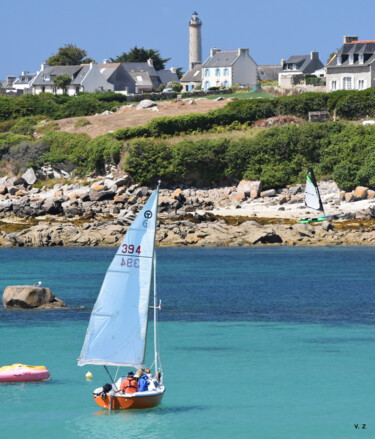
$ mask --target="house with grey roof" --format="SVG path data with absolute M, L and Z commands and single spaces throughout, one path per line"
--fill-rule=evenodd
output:
M 193 68 L 184 74 L 181 79 L 180 82 L 183 87 L 183 89 L 181 90 L 188 92 L 201 87 L 202 79 L 202 64 L 195 64 Z
M 375 40 L 365 40 L 359 41 L 357 36 L 344 36 L 343 44 L 337 53 L 329 62 L 326 67 L 326 85 L 327 91 L 344 90 L 352 90 L 350 89 L 361 90 L 375 86 Z
M 32 84 L 33 80 L 37 77 L 36 73 L 31 73 L 24 71 L 26 72 L 22 72 L 20 76 L 14 81 L 12 87 L 16 89 L 17 90 L 22 90 L 23 93 L 26 93 L 31 92 Z
M 32 83 L 32 94 L 39 94 L 43 92 L 47 92 L 59 94 L 65 92 L 69 95 L 75 95 L 79 92 L 113 91 L 113 85 L 106 80 L 99 70 L 98 64 L 94 63 L 74 66 L 50 66 L 43 64 Z M 71 83 L 63 90 L 54 86 L 54 78 L 61 75 L 69 75 L 71 78 Z
M 113 85 L 114 91 L 132 94 L 136 93 L 149 92 L 157 88 L 161 85 L 165 85 L 173 81 L 180 82 L 174 66 L 169 70 L 162 70 L 156 71 L 151 58 L 146 62 L 109 63 L 106 59 L 103 64 L 99 64 L 99 70 L 106 80 Z
M 206 90 L 212 87 L 230 87 L 235 84 L 241 86 L 251 86 L 257 84 L 257 66 L 255 62 L 249 54 L 249 48 L 240 48 L 236 51 L 222 51 L 219 49 L 215 48 L 211 49 L 209 58 L 202 64 L 202 88 Z
M 315 51 L 311 51 L 309 55 L 294 55 L 290 57 L 286 60 L 282 60 L 282 71 L 279 73 L 278 78 L 279 86 L 282 88 L 290 88 L 304 80 L 306 74 L 313 74 L 324 67 L 323 63 L 319 60 L 319 52 Z

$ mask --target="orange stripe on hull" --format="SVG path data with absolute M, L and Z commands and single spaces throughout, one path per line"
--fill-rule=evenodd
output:
M 116 396 L 106 395 L 103 400 L 102 395 L 96 396 L 94 394 L 94 399 L 97 404 L 101 407 L 107 409 L 117 410 L 134 409 L 139 409 L 152 408 L 158 406 L 161 402 L 164 392 L 155 395 L 137 396 L 132 397 L 127 395 L 120 396 Z

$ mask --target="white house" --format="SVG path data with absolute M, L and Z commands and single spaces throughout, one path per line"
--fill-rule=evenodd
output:
M 36 78 L 36 73 L 23 72 L 22 73 L 13 83 L 12 87 L 17 90 L 22 90 L 23 94 L 31 91 L 32 85 L 33 80 Z
M 61 94 L 65 92 L 69 95 L 75 95 L 79 92 L 94 92 L 99 90 L 104 91 L 114 91 L 114 86 L 108 82 L 100 72 L 97 64 L 95 63 L 73 66 L 50 66 L 43 64 L 32 83 L 32 94 L 39 94 L 43 92 L 47 92 Z M 61 75 L 69 75 L 71 78 L 71 83 L 63 90 L 55 86 L 53 81 L 55 77 Z
M 315 51 L 311 51 L 309 55 L 293 55 L 286 60 L 282 59 L 282 69 L 279 73 L 278 81 L 281 88 L 290 88 L 297 84 L 301 81 L 303 81 L 306 74 L 315 74 L 318 70 L 318 75 L 320 75 L 322 70 L 324 67 L 323 63 L 319 60 L 319 52 Z
M 248 48 L 241 48 L 236 51 L 223 51 L 215 48 L 211 49 L 209 58 L 202 64 L 202 88 L 206 90 L 212 87 L 230 87 L 235 84 L 241 86 L 251 86 L 256 84 L 257 80 L 257 65 L 254 60 L 250 57 Z

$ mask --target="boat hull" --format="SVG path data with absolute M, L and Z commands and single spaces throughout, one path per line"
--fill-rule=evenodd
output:
M 41 381 L 50 378 L 49 370 L 33 370 L 31 371 L 18 371 L 0 372 L 0 382 L 8 382 L 29 381 Z
M 152 408 L 157 406 L 161 403 L 165 390 L 159 392 L 154 392 L 148 395 L 146 394 L 134 394 L 112 395 L 109 394 L 105 395 L 94 395 L 94 399 L 97 404 L 101 407 L 109 410 L 142 409 Z

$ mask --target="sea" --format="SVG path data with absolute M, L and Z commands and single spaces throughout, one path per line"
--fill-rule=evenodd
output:
M 111 381 L 102 366 L 77 366 L 90 315 L 106 271 L 116 250 L 112 248 L 26 248 L 0 249 L 0 287 L 40 282 L 68 304 L 67 309 L 49 310 L 8 310 L 0 308 L 0 366 L 18 363 L 46 366 L 51 371 L 52 380 L 36 383 L 0 383 L 0 437 L 12 439 L 60 438 L 229 439 L 241 438 L 270 439 L 335 439 L 375 437 L 375 247 L 321 247 L 157 248 L 157 290 L 163 306 L 159 314 L 159 339 L 166 391 L 161 405 L 154 409 L 110 412 L 95 405 L 91 391 Z M 149 325 L 147 364 L 152 364 L 152 325 Z M 94 376 L 91 380 L 85 379 L 88 371 Z

